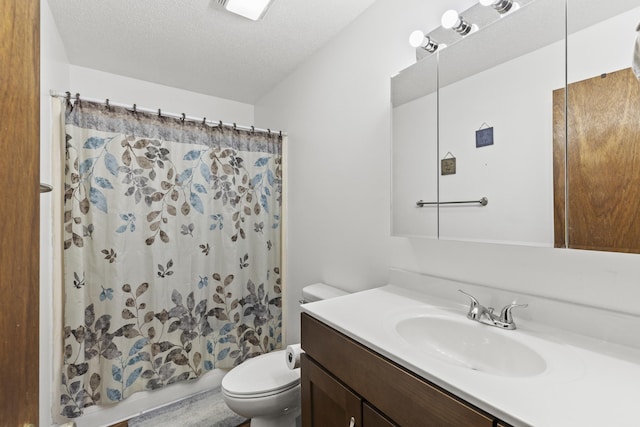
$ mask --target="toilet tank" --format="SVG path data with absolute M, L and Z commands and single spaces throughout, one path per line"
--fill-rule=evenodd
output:
M 349 293 L 342 290 L 326 284 L 322 283 L 316 283 L 303 287 L 302 292 L 302 298 L 301 303 L 305 303 L 328 299 L 346 295 Z

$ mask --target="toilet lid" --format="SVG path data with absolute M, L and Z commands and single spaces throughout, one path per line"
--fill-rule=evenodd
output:
M 248 360 L 233 369 L 222 378 L 222 387 L 227 393 L 239 396 L 243 396 L 273 394 L 279 391 L 291 388 L 300 383 L 300 368 L 292 370 L 286 365 L 285 356 L 286 351 L 282 350 L 264 354 Z

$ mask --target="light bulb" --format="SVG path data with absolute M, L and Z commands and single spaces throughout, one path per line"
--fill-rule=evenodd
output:
M 479 0 L 479 3 L 483 6 L 490 6 L 494 8 L 498 12 L 501 14 L 505 14 L 511 10 L 516 10 L 519 6 L 518 4 L 513 2 L 513 0 Z
M 460 25 L 460 18 L 458 13 L 454 10 L 447 10 L 442 16 L 441 20 L 441 24 L 445 29 L 451 29 Z
M 416 48 L 421 46 L 422 45 L 425 38 L 425 34 L 421 31 L 417 30 L 412 32 L 409 38 L 409 42 L 412 47 Z
M 410 36 L 409 41 L 410 45 L 416 48 L 421 48 L 431 53 L 435 52 L 439 48 L 439 44 L 428 36 L 426 36 L 421 30 L 417 30 L 412 32 Z
M 441 22 L 442 27 L 446 29 L 452 29 L 457 32 L 463 36 L 467 35 L 472 30 L 472 26 L 459 15 L 457 11 L 453 10 L 448 10 L 442 15 Z

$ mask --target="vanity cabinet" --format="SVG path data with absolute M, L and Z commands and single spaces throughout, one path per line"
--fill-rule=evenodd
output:
M 303 312 L 301 319 L 301 340 L 304 351 L 301 362 L 302 409 L 302 427 L 350 426 L 357 427 L 427 426 L 448 427 L 479 427 L 510 426 L 387 359 Z

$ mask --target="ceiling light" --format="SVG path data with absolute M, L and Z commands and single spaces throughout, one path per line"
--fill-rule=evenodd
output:
M 459 15 L 457 11 L 453 10 L 448 10 L 442 15 L 441 22 L 442 27 L 448 29 L 452 29 L 464 36 L 468 34 L 471 30 L 472 26 Z
M 261 19 L 265 14 L 272 1 L 273 0 L 217 0 L 229 11 L 255 21 Z
M 412 47 L 416 48 L 420 47 L 427 51 L 431 53 L 435 52 L 438 48 L 439 44 L 430 38 L 431 37 L 425 35 L 422 31 L 418 30 L 412 32 L 409 39 L 409 42 Z

